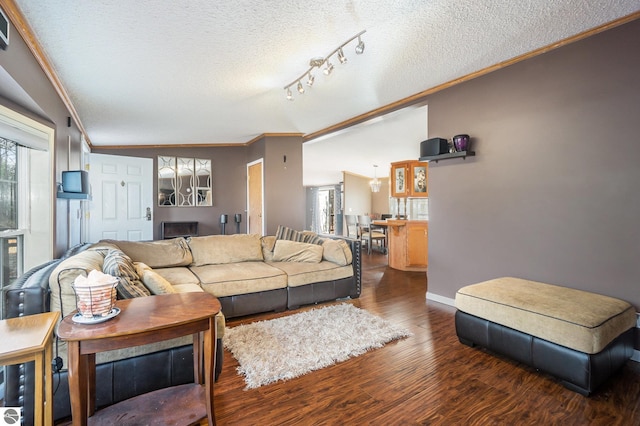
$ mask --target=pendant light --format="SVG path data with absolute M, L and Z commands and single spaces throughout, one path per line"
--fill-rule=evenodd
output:
M 372 193 L 376 193 L 380 192 L 381 184 L 380 180 L 377 179 L 377 175 L 376 171 L 378 166 L 374 164 L 374 179 L 370 181 L 370 185 Z

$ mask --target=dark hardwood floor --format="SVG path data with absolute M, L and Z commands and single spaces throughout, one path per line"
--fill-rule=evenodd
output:
M 236 373 L 237 361 L 226 351 L 222 374 L 215 388 L 215 408 L 218 425 L 343 425 L 347 424 L 386 425 L 608 425 L 640 425 L 640 364 L 631 361 L 595 394 L 587 398 L 564 388 L 552 378 L 513 361 L 458 343 L 454 328 L 454 308 L 426 300 L 427 281 L 424 273 L 396 271 L 386 266 L 386 256 L 380 254 L 364 255 L 363 290 L 361 299 L 346 301 L 409 328 L 414 335 L 358 357 L 295 379 L 245 391 L 243 378 Z M 228 326 L 287 315 L 291 312 L 228 320 Z

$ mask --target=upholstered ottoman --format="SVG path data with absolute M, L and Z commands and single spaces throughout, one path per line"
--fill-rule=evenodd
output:
M 625 301 L 584 291 L 510 277 L 505 277 L 463 287 L 456 294 L 455 303 L 457 310 L 455 318 L 457 336 L 462 343 L 472 346 L 478 345 L 511 358 L 557 377 L 568 388 L 584 395 L 589 395 L 623 365 L 632 355 L 636 316 L 635 309 Z

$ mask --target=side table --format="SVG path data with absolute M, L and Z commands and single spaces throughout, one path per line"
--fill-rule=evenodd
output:
M 91 424 L 102 425 L 144 424 L 144 415 L 154 416 L 157 422 L 160 417 L 163 424 L 185 425 L 193 423 L 194 408 L 185 405 L 188 401 L 203 409 L 201 418 L 206 417 L 210 425 L 215 425 L 213 384 L 215 367 L 216 335 L 215 315 L 221 310 L 220 302 L 213 295 L 198 292 L 159 295 L 116 301 L 115 305 L 121 312 L 112 319 L 96 324 L 77 324 L 71 319 L 75 312 L 65 317 L 58 328 L 58 336 L 68 342 L 68 370 L 73 426 L 87 425 L 91 415 Z M 194 384 L 171 387 L 135 397 L 96 411 L 95 406 L 95 353 L 147 344 L 192 334 L 194 341 Z M 204 334 L 202 350 L 200 333 Z M 204 358 L 204 375 L 202 369 Z
M 2 344 L 0 351 L 0 365 L 7 365 L 18 364 L 35 361 L 35 373 L 34 424 L 53 425 L 52 368 L 53 353 L 52 334 L 59 317 L 59 312 L 50 312 L 13 318 L 0 321 L 0 337 Z

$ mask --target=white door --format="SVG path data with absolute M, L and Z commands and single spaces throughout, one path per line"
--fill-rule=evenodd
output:
M 153 200 L 153 159 L 91 153 L 90 158 L 90 168 L 89 172 L 92 196 L 90 203 L 89 226 L 90 242 L 96 242 L 102 239 L 111 239 L 137 241 L 153 239 L 153 222 L 152 218 Z

